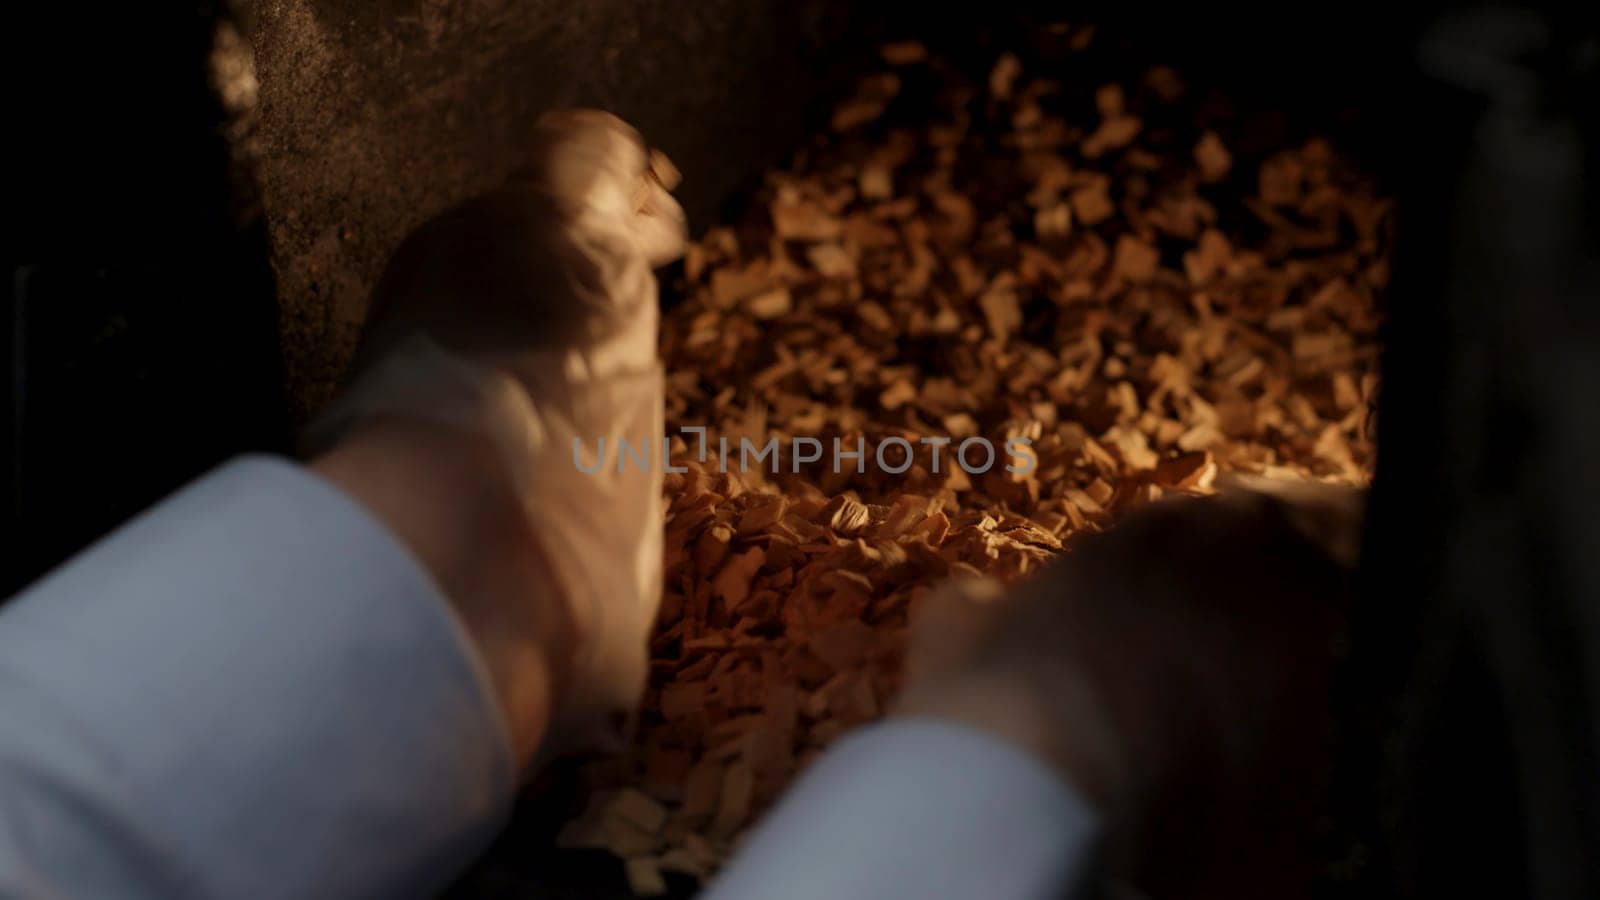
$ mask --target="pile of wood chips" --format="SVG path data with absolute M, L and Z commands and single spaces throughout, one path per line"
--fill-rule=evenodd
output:
M 686 473 L 668 475 L 664 597 L 639 737 L 630 754 L 587 767 L 592 802 L 561 834 L 563 846 L 603 847 L 622 857 L 638 894 L 663 892 L 663 870 L 709 876 L 758 814 L 839 734 L 881 715 L 895 692 L 908 614 L 931 583 L 960 572 L 1016 580 L 1048 562 L 1071 536 L 1105 527 L 1128 509 L 1171 493 L 1206 493 L 1219 469 L 1285 473 L 1364 484 L 1373 461 L 1370 422 L 1376 386 L 1376 295 L 1386 283 L 1390 204 L 1319 139 L 1244 164 L 1216 131 L 1146 128 L 1150 113 L 1182 107 L 1186 87 L 1174 72 L 1158 67 L 1133 84 L 1092 86 L 1076 107 L 1065 85 L 1031 78 L 1014 55 L 1000 57 L 986 85 L 975 87 L 914 44 L 895 44 L 834 117 L 830 132 L 769 178 L 761 217 L 736 227 L 715 227 L 688 252 L 682 302 L 663 321 L 669 427 L 706 425 L 713 454 L 699 463 L 693 438 L 675 447 Z M 920 436 L 1031 438 L 1033 471 L 969 476 L 945 454 L 937 474 Z M 867 472 L 832 472 L 831 454 L 792 473 L 790 437 L 866 439 Z M 719 472 L 717 437 L 779 438 L 781 467 Z M 904 475 L 878 472 L 870 456 L 878 441 L 906 437 L 920 453 Z M 893 121 L 901 102 L 921 121 Z

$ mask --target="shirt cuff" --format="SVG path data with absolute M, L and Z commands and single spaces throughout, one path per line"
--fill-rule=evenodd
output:
M 1097 816 L 1081 795 L 1038 760 L 996 737 L 937 719 L 905 718 L 871 726 L 844 738 L 814 766 L 749 839 L 706 895 L 709 900 L 740 898 L 864 898 L 903 897 L 1002 900 L 1062 897 L 1085 877 L 1098 828 Z
M 434 890 L 489 839 L 506 812 L 516 782 L 507 736 L 481 661 L 435 583 L 390 533 L 336 488 L 288 462 L 260 456 L 232 462 L 161 503 L 12 601 L 0 622 L 0 830 L 0 864 L 9 857 L 54 896 L 412 896 Z

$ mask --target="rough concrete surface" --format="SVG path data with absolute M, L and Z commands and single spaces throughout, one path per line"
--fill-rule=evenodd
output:
M 277 278 L 288 389 L 297 419 L 317 409 L 337 383 L 359 331 L 368 293 L 389 253 L 408 230 L 439 210 L 499 181 L 516 164 L 524 130 L 546 109 L 576 105 L 606 107 L 634 123 L 681 167 L 686 179 L 680 193 L 696 230 L 705 227 L 735 188 L 794 147 L 806 130 L 806 105 L 849 76 L 846 54 L 828 39 L 852 13 L 846 3 L 814 0 L 777 4 L 722 0 L 670 3 L 617 0 L 258 0 L 251 28 L 260 87 L 258 174 Z

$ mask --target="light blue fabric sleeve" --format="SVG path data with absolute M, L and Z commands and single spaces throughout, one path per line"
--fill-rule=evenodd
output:
M 1043 900 L 1067 897 L 1088 874 L 1098 827 L 1096 814 L 1081 796 L 1039 761 L 1003 741 L 971 729 L 933 719 L 902 719 L 870 726 L 844 738 L 815 764 L 750 837 L 701 900 L 779 900 L 915 898 L 922 900 Z
M 236 460 L 161 503 L 0 609 L 0 895 L 35 897 L 399 897 L 431 894 L 489 840 L 507 812 L 515 781 L 506 734 L 480 661 L 432 580 L 389 533 L 337 489 L 288 462 L 262 457 Z

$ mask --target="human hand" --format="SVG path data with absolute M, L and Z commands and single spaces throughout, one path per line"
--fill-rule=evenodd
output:
M 1361 499 L 1358 492 L 1315 486 L 1263 493 L 1254 489 L 1156 504 L 1107 532 L 1085 538 L 1056 566 L 1005 595 L 989 583 L 955 585 L 930 598 L 915 618 L 907 685 L 896 714 L 938 716 L 995 733 L 1056 766 L 1099 807 L 1107 822 L 1109 868 L 1154 896 L 1292 896 L 1306 892 L 1312 824 L 1329 761 L 1331 650 L 1348 596 Z
M 661 466 L 582 472 L 574 465 L 574 443 L 662 447 L 663 387 L 657 354 L 658 294 L 652 269 L 682 252 L 684 219 L 636 132 L 616 117 L 596 111 L 566 111 L 541 119 L 525 166 L 506 185 L 428 221 L 400 245 L 379 282 L 350 385 L 308 432 L 321 454 L 312 466 L 356 496 L 397 532 L 438 579 L 485 660 L 521 760 L 619 744 L 645 683 L 648 632 L 660 600 Z

